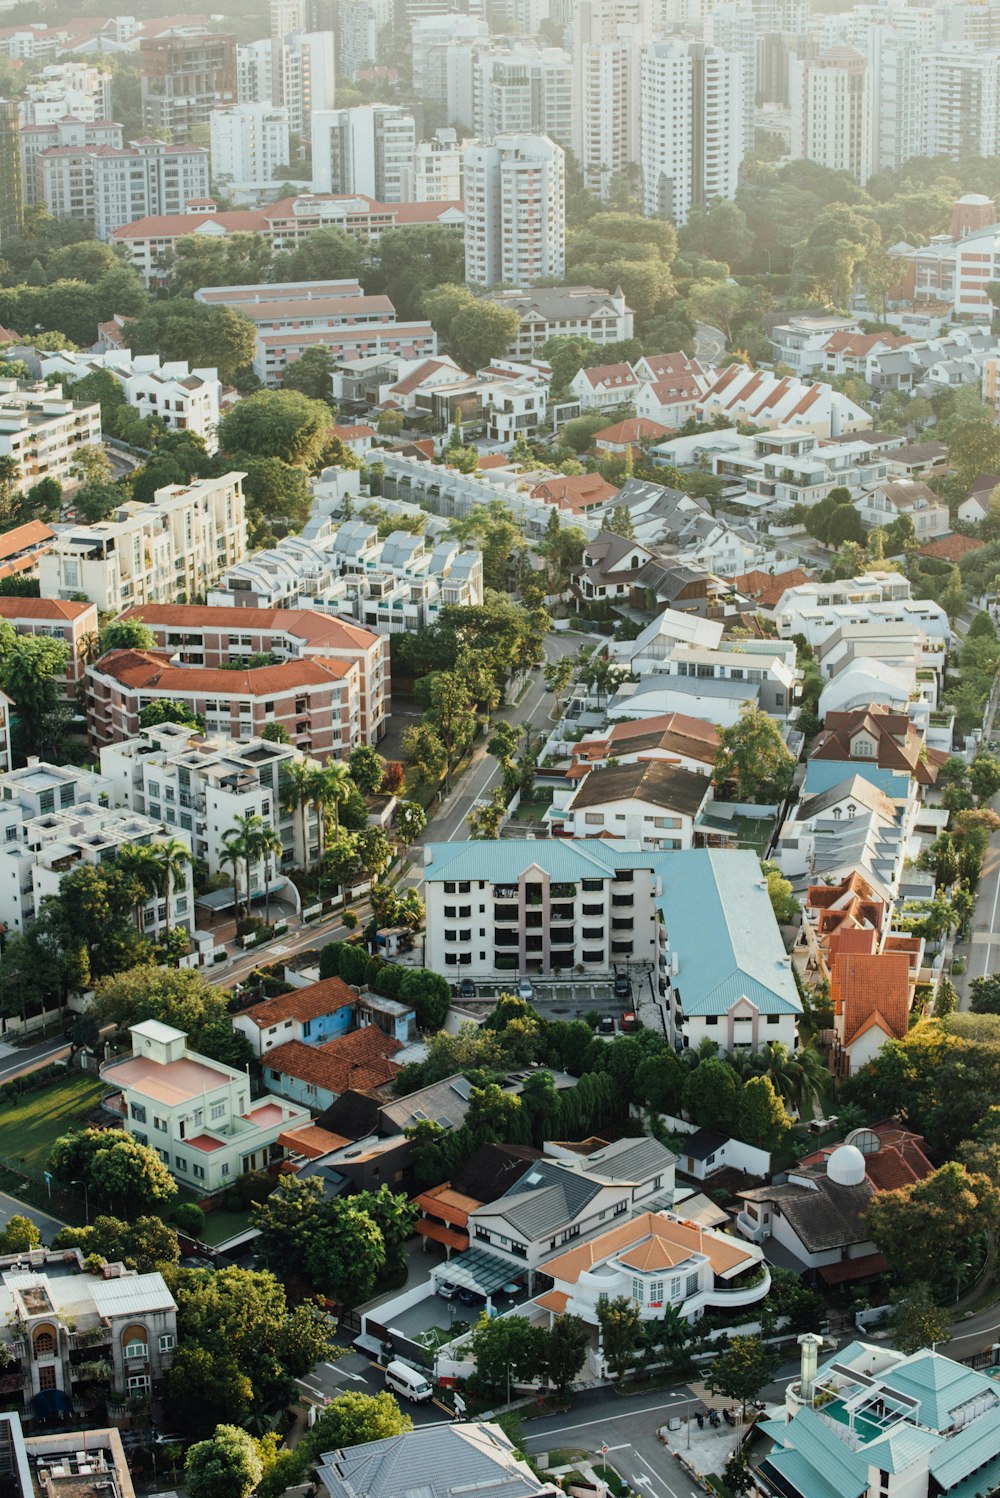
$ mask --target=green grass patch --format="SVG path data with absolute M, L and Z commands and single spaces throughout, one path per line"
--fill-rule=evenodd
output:
M 203 1241 L 212 1246 L 218 1246 L 250 1228 L 249 1212 L 233 1212 L 222 1209 L 206 1213 Z
M 70 1073 L 55 1082 L 20 1097 L 11 1105 L 0 1107 L 0 1157 L 15 1170 L 38 1176 L 45 1170 L 52 1146 L 57 1138 L 81 1124 L 100 1101 L 107 1088 L 100 1078 L 84 1073 Z

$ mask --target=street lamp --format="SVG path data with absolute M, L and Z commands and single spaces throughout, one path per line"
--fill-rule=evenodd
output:
M 83 1187 L 85 1198 L 85 1212 L 86 1224 L 89 1228 L 89 1193 L 87 1184 L 85 1180 L 73 1179 L 68 1184 L 78 1184 Z

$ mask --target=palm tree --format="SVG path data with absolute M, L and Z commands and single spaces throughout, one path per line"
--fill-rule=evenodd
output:
M 192 862 L 192 856 L 188 847 L 176 837 L 171 837 L 169 840 L 152 845 L 151 851 L 155 854 L 161 870 L 166 903 L 166 929 L 169 934 L 171 927 L 171 891 L 184 887 L 185 881 L 185 870 Z
M 281 779 L 280 792 L 283 805 L 292 811 L 299 810 L 301 817 L 301 824 L 304 868 L 307 872 L 310 864 L 307 825 L 307 812 L 312 800 L 311 791 L 311 783 L 313 775 L 320 767 L 315 762 L 304 758 L 294 762 L 287 767 Z
M 335 837 L 340 836 L 339 807 L 348 798 L 353 783 L 347 765 L 340 761 L 332 761 L 323 767 L 317 767 L 310 780 L 311 800 L 318 813 L 320 825 L 320 855 L 321 859 L 326 847 L 326 807 L 333 807 Z
M 250 812 L 236 818 L 235 824 L 227 836 L 232 837 L 242 856 L 245 867 L 245 875 L 246 915 L 251 914 L 251 876 L 252 866 L 262 857 L 261 835 L 266 825 L 259 814 Z
M 150 897 L 160 892 L 163 887 L 163 869 L 153 845 L 138 843 L 121 845 L 116 858 L 117 865 L 133 880 L 136 894 L 135 908 L 137 929 L 141 935 L 145 935 L 144 910 Z
M 94 663 L 100 657 L 100 636 L 98 631 L 89 631 L 80 638 L 77 645 L 77 657 L 84 664 Z
M 238 922 L 240 914 L 238 879 L 239 868 L 244 856 L 244 850 L 238 833 L 234 830 L 230 830 L 223 835 L 222 846 L 219 857 L 221 863 L 231 865 L 233 872 L 233 886 L 235 918 Z
M 261 827 L 255 834 L 255 844 L 258 854 L 264 861 L 265 917 L 266 924 L 270 925 L 269 914 L 269 890 L 271 878 L 274 868 L 274 859 L 281 857 L 283 850 L 281 839 L 274 827 L 263 821 Z

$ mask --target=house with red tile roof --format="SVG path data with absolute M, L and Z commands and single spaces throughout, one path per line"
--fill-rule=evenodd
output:
M 652 718 L 615 723 L 601 736 L 582 740 L 573 745 L 567 778 L 579 779 L 591 769 L 606 764 L 611 758 L 621 765 L 660 760 L 703 775 L 711 774 L 720 745 L 719 728 L 706 721 L 676 711 Z
M 580 403 L 582 410 L 609 410 L 633 400 L 640 386 L 640 380 L 628 363 L 621 363 L 591 367 L 579 370 L 570 383 L 570 391 Z
M 743 364 L 734 364 L 722 371 L 698 402 L 697 415 L 706 422 L 721 416 L 731 423 L 743 422 L 769 430 L 780 426 L 794 428 L 826 438 L 870 429 L 874 423 L 871 414 L 826 383 L 812 383 L 791 375 L 782 376 L 766 371 L 756 371 Z
M 67 648 L 66 666 L 62 675 L 66 702 L 76 708 L 76 688 L 84 677 L 85 667 L 86 641 L 98 633 L 98 610 L 93 603 L 51 598 L 25 598 L 12 596 L 0 598 L 0 618 L 10 624 L 18 635 L 63 639 Z
M 602 455 L 608 454 L 621 455 L 631 450 L 634 456 L 640 456 L 644 447 L 662 440 L 669 435 L 668 429 L 659 423 L 640 417 L 631 417 L 596 432 L 593 438 L 594 451 Z
M 869 951 L 849 951 L 839 945 L 831 960 L 830 994 L 834 1012 L 834 1040 L 830 1064 L 836 1075 L 850 1076 L 863 1069 L 889 1040 L 901 1040 L 908 1030 L 916 977 L 905 951 L 888 950 L 876 951 L 874 933 L 868 933 L 873 949 Z
M 376 1092 L 388 1085 L 401 1068 L 391 1057 L 402 1048 L 401 1042 L 370 1025 L 319 1045 L 311 1045 L 301 1040 L 290 1040 L 268 1051 L 262 1061 L 265 1082 L 280 1096 L 302 1104 L 317 1113 L 329 1108 L 341 1094 L 349 1090 Z
M 987 542 L 955 533 L 938 538 L 919 547 L 919 554 L 923 556 L 957 565 L 972 552 L 982 549 Z
M 762 613 L 772 613 L 788 588 L 797 586 L 810 580 L 810 574 L 801 568 L 793 568 L 788 571 L 776 574 L 758 569 L 752 569 L 729 580 L 736 591 L 750 599 Z
M 531 497 L 553 505 L 557 508 L 577 514 L 584 513 L 589 509 L 612 501 L 620 491 L 595 472 L 576 475 L 554 475 L 540 482 L 531 492 Z
M 864 764 L 909 775 L 922 787 L 934 786 L 947 754 L 927 748 L 923 732 L 915 726 L 906 712 L 896 711 L 883 704 L 874 703 L 867 707 L 846 711 L 831 711 L 826 715 L 824 726 L 815 741 L 809 760 L 841 762 L 845 764 Z
M 331 978 L 276 996 L 237 1012 L 232 1017 L 233 1028 L 246 1037 L 257 1059 L 270 1053 L 273 1049 L 290 1041 L 316 1046 L 348 1033 L 359 1001 L 357 993 L 339 978 Z
M 39 559 L 52 545 L 56 539 L 55 532 L 43 521 L 33 520 L 4 532 L 0 537 L 0 579 L 13 575 L 30 575 L 37 572 Z

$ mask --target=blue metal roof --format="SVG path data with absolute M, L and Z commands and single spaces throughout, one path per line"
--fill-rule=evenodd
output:
M 808 1407 L 803 1407 L 781 1432 L 786 1449 L 773 1448 L 766 1461 L 794 1491 L 806 1498 L 861 1498 L 868 1490 L 868 1462 L 864 1455 L 852 1451 L 843 1440 Z
M 928 1452 L 940 1445 L 945 1438 L 902 1421 L 893 1428 L 863 1447 L 863 1454 L 869 1463 L 894 1475 L 904 1471 Z
M 986 1394 L 997 1396 L 997 1385 L 990 1378 L 929 1349 L 923 1349 L 882 1375 L 880 1381 L 886 1391 L 898 1393 L 917 1401 L 916 1417 L 922 1425 L 941 1432 L 954 1424 L 953 1411 Z
M 874 764 L 860 764 L 854 761 L 820 760 L 812 759 L 807 762 L 802 795 L 804 799 L 826 792 L 853 775 L 859 775 L 892 800 L 905 800 L 909 796 L 910 778 L 907 773 L 881 768 Z
M 679 992 L 685 1017 L 725 1014 L 743 996 L 762 1014 L 801 1013 L 801 1003 L 756 854 L 752 850 L 700 849 L 661 855 L 657 863 L 663 891 L 658 903 L 664 919 L 670 949 L 678 958 L 675 986 Z

